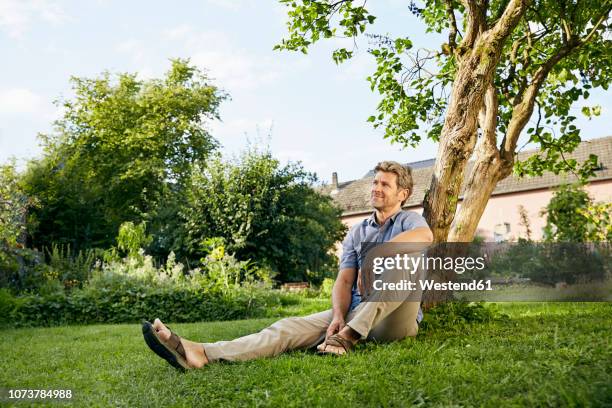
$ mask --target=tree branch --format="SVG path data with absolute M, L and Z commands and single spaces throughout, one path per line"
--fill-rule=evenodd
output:
M 482 131 L 483 144 L 496 150 L 496 140 L 497 118 L 499 102 L 496 91 L 493 85 L 490 85 L 485 95 L 483 106 L 479 114 L 479 125 Z
M 570 40 L 572 36 L 571 30 L 567 21 L 566 16 L 565 7 L 566 3 L 562 1 L 560 4 L 560 18 L 562 30 L 562 40 L 563 44 L 567 44 Z
M 552 68 L 562 59 L 579 47 L 591 40 L 596 32 L 606 19 L 612 8 L 609 6 L 604 9 L 600 15 L 596 17 L 596 22 L 592 28 L 585 37 L 579 39 L 574 36 L 566 43 L 554 54 L 539 67 L 533 76 L 531 83 L 525 89 L 524 94 L 520 91 L 516 96 L 512 116 L 508 126 L 508 130 L 504 138 L 504 144 L 501 151 L 504 158 L 509 159 L 513 154 L 515 149 L 521 132 L 533 112 L 534 103 L 540 88 Z
M 577 41 L 573 41 L 562 47 L 537 69 L 530 83 L 527 87 L 522 95 L 517 94 L 516 99 L 520 101 L 514 104 L 513 112 L 505 135 L 501 151 L 503 159 L 510 160 L 513 156 L 520 134 L 533 112 L 535 100 L 540 88 L 550 71 L 559 61 L 570 53 L 581 44 Z
M 525 12 L 530 1 L 531 0 L 511 0 L 506 7 L 502 15 L 497 22 L 491 29 L 491 41 L 496 42 L 500 42 L 508 36 L 514 29 Z
M 486 22 L 485 12 L 476 0 L 462 0 L 463 3 L 467 11 L 467 25 L 466 34 L 461 44 L 461 48 L 471 48 L 480 34 L 483 30 Z
M 578 40 L 579 44 L 580 45 L 581 45 L 591 40 L 594 34 L 608 17 L 608 16 L 612 10 L 612 6 L 607 7 L 609 8 L 604 9 L 598 18 L 592 29 L 590 31 L 583 39 Z
M 451 53 L 453 53 L 456 47 L 456 37 L 458 32 L 456 19 L 453 8 L 451 0 L 446 0 L 445 2 L 446 8 L 446 12 L 448 16 L 450 21 L 449 42 L 449 46 L 451 50 Z

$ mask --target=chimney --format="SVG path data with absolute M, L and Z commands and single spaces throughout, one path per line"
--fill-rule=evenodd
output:
M 332 179 L 331 183 L 332 189 L 331 194 L 336 194 L 338 191 L 338 177 L 337 172 L 333 172 L 332 175 Z

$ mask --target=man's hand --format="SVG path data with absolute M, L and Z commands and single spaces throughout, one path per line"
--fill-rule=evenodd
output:
M 346 325 L 343 317 L 333 317 L 332 321 L 328 327 L 326 334 L 326 339 L 332 335 L 338 333 Z

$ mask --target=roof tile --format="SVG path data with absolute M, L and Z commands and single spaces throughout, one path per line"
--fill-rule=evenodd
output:
M 356 180 L 340 183 L 337 190 L 333 191 L 330 185 L 323 185 L 320 190 L 323 194 L 330 194 L 335 202 L 343 211 L 344 215 L 371 211 L 370 200 L 370 191 L 369 187 L 373 178 L 373 172 L 368 172 L 365 177 Z M 516 192 L 554 187 L 563 183 L 577 181 L 576 175 L 556 175 L 548 171 L 543 176 L 521 178 L 513 174 L 505 179 L 499 182 L 492 194 L 497 195 Z M 568 155 L 567 158 L 574 158 L 580 163 L 584 162 L 591 154 L 597 155 L 599 161 L 603 166 L 590 181 L 612 179 L 612 136 L 610 136 L 581 142 L 574 152 Z M 433 172 L 433 158 L 427 168 L 421 165 L 427 161 L 415 162 L 416 166 L 412 168 L 412 162 L 405 165 L 411 166 L 415 191 L 406 203 L 405 207 L 418 206 L 422 204 L 425 192 L 430 183 Z M 518 158 L 522 162 L 539 151 L 531 150 L 519 153 Z M 473 163 L 469 162 L 465 174 L 468 175 Z M 464 192 L 465 180 L 460 191 Z

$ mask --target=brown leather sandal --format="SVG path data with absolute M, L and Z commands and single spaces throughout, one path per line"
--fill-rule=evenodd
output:
M 327 354 L 338 355 L 338 356 L 349 353 L 353 349 L 354 345 L 351 341 L 342 337 L 337 334 L 328 337 L 324 342 L 325 347 L 321 350 L 316 351 L 319 354 Z M 336 347 L 340 347 L 344 349 L 345 353 L 341 354 L 337 352 L 331 351 L 326 351 L 326 346 L 328 345 Z
M 171 331 L 170 339 L 166 342 L 163 342 L 159 337 L 155 329 L 151 323 L 147 321 L 143 321 L 142 328 L 143 335 L 146 343 L 152 351 L 165 360 L 174 367 L 180 370 L 187 370 L 192 368 L 188 364 L 184 348 L 181 342 L 181 338 Z

